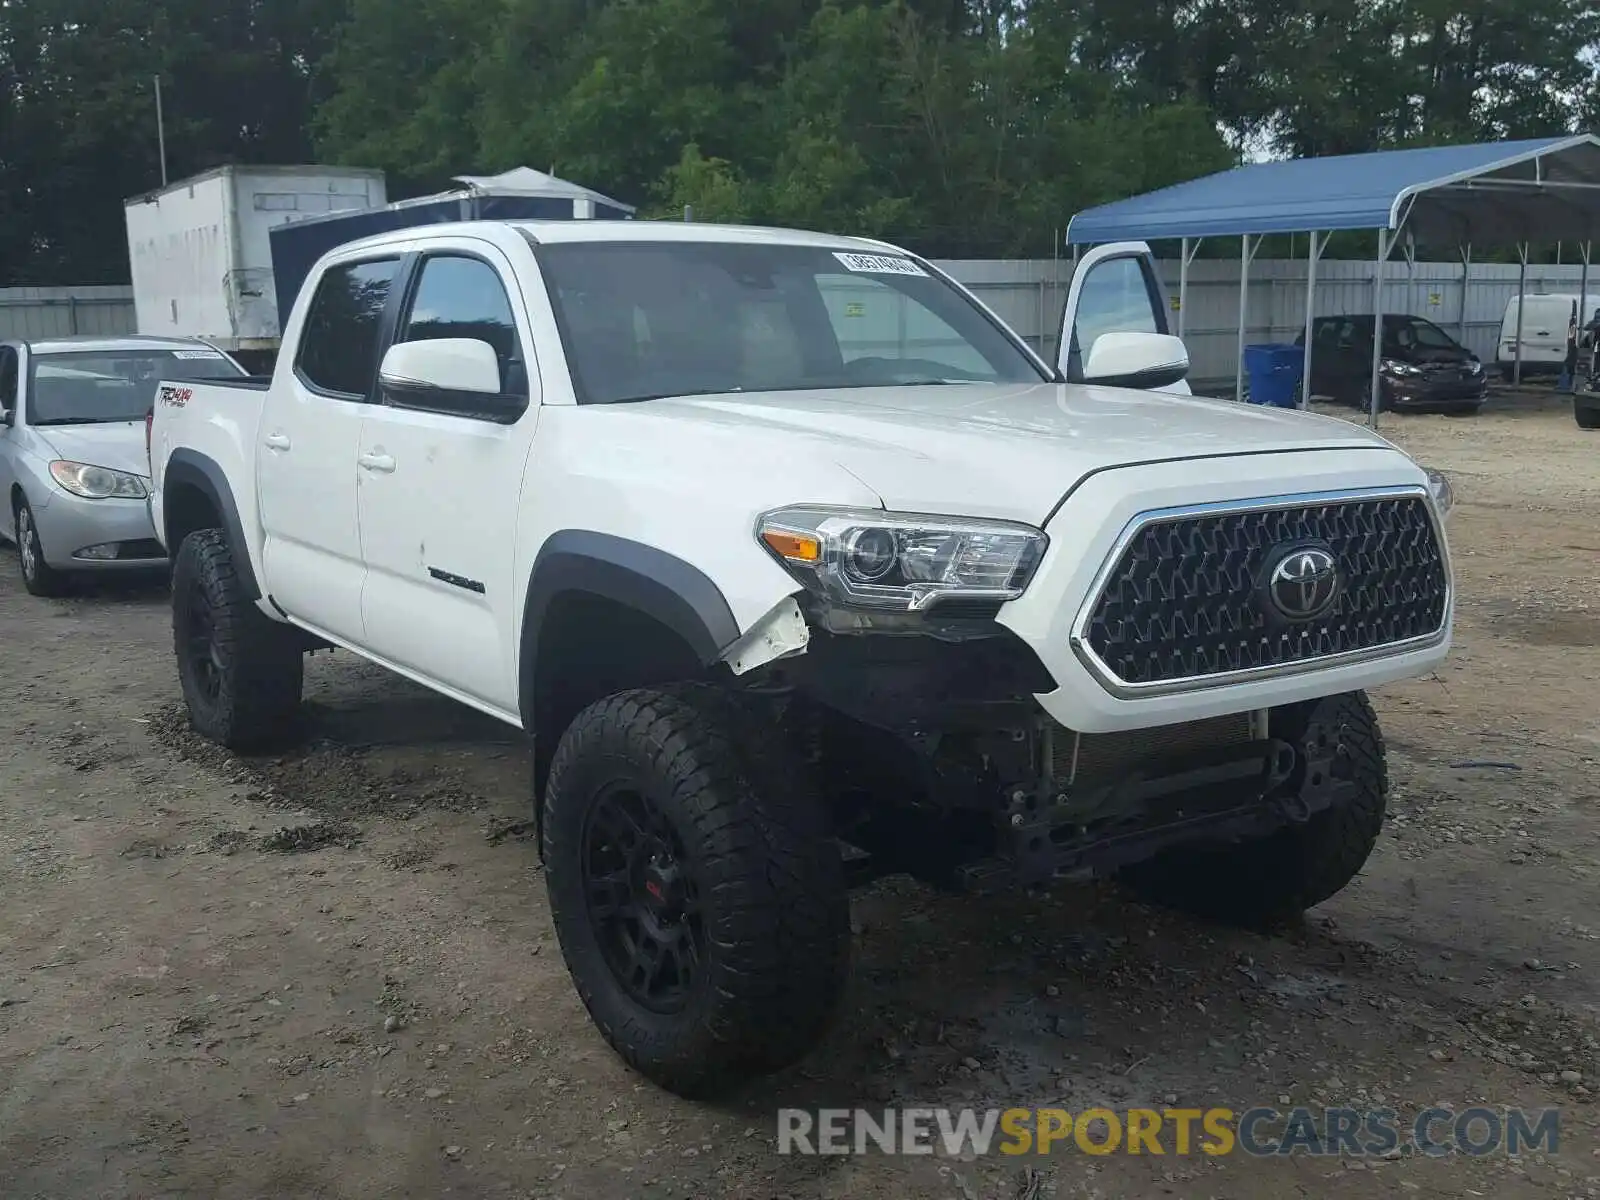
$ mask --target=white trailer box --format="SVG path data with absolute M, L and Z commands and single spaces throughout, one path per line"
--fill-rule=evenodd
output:
M 203 337 L 230 351 L 275 351 L 280 332 L 269 240 L 270 228 L 297 220 L 381 206 L 387 202 L 383 172 L 377 170 L 315 166 L 224 166 L 125 201 L 125 214 L 138 333 L 155 335 Z

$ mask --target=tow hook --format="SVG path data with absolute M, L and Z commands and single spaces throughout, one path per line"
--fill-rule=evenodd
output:
M 1310 806 L 1299 792 L 1286 792 L 1277 797 L 1277 806 L 1284 819 L 1290 824 L 1302 824 L 1309 820 L 1311 813 Z
M 1293 745 L 1285 742 L 1278 742 L 1270 764 L 1268 785 L 1273 801 L 1284 820 L 1292 824 L 1301 824 L 1309 820 L 1312 810 L 1301 789 L 1283 787 L 1294 778 L 1301 754 Z

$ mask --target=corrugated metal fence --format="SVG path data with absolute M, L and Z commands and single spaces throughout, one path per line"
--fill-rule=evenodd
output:
M 1485 360 L 1492 361 L 1505 306 L 1517 294 L 1518 266 L 1474 263 L 1464 292 L 1461 263 L 1418 262 L 1409 270 L 1403 261 L 1387 265 L 1384 311 L 1419 314 L 1440 325 Z M 1064 260 L 943 260 L 937 264 L 969 288 L 1048 357 L 1053 356 L 1072 263 Z M 1191 264 L 1184 334 L 1193 366 L 1190 379 L 1203 387 L 1233 380 L 1238 340 L 1239 262 L 1223 260 L 1198 260 Z M 1251 266 L 1246 342 L 1292 342 L 1305 328 L 1306 262 L 1260 259 Z M 1319 315 L 1371 312 L 1375 265 L 1364 261 L 1323 261 L 1318 264 L 1315 312 Z M 1577 264 L 1528 267 L 1527 292 L 1578 292 L 1581 270 Z M 1171 304 L 1177 304 L 1180 265 L 1174 259 L 1160 262 Z M 1600 294 L 1599 262 L 1589 271 L 1589 293 Z
M 136 324 L 132 290 L 128 285 L 105 286 L 0 288 L 0 339 L 37 339 L 84 334 L 121 334 L 135 332 Z
M 1389 264 L 1386 275 L 1385 310 L 1427 316 L 1460 338 L 1479 356 L 1492 360 L 1500 321 L 1508 301 L 1516 294 L 1518 270 L 1515 265 L 1475 264 L 1464 298 L 1460 263 L 1418 262 L 1409 272 L 1403 262 Z M 1067 260 L 952 260 L 937 263 L 969 288 L 1031 342 L 1052 357 L 1072 264 Z M 0 339 L 135 332 L 136 325 L 131 288 L 124 286 L 0 289 Z M 1237 342 L 1239 263 L 1226 260 L 1198 260 L 1191 265 L 1185 333 L 1193 366 L 1191 378 L 1203 386 L 1233 379 Z M 1246 342 L 1293 341 L 1304 325 L 1306 262 L 1263 259 L 1252 265 Z M 1319 264 L 1315 312 L 1326 315 L 1371 311 L 1374 264 L 1361 261 L 1325 261 Z M 1529 267 L 1528 291 L 1578 291 L 1579 266 Z M 1178 296 L 1178 262 L 1164 259 L 1161 265 L 1172 303 Z M 1600 293 L 1599 263 L 1590 272 L 1590 293 Z

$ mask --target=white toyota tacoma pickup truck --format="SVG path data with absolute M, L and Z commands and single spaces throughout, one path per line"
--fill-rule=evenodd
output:
M 892 871 L 971 891 L 1114 871 L 1152 900 L 1251 923 L 1296 913 L 1333 895 L 1363 867 L 1384 816 L 1384 745 L 1364 688 L 1435 669 L 1451 642 L 1452 586 L 1443 521 L 1449 486 L 1373 433 L 1347 422 L 1174 394 L 1188 367 L 1146 250 L 1104 247 L 1080 262 L 1065 306 L 1059 363 L 1046 363 L 997 317 L 925 260 L 883 243 L 796 232 L 669 223 L 468 223 L 395 232 L 341 247 L 318 263 L 290 316 L 272 381 L 163 384 L 149 424 L 153 520 L 174 558 L 173 623 L 181 687 L 196 730 L 240 752 L 261 748 L 294 728 L 305 650 L 341 646 L 531 733 L 539 844 L 558 941 L 589 1013 L 620 1055 L 663 1087 L 696 1096 L 796 1061 L 820 1035 L 846 976 L 850 883 Z

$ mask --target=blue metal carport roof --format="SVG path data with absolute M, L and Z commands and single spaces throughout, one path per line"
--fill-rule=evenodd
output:
M 1067 240 L 1075 244 L 1292 232 L 1408 228 L 1418 242 L 1497 243 L 1588 239 L 1600 232 L 1600 136 L 1584 134 L 1563 137 L 1424 148 L 1252 164 L 1077 213 L 1068 225 Z

